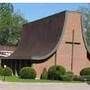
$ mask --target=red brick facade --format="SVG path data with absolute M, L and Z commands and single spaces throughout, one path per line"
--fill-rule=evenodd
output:
M 56 61 L 57 65 L 61 65 L 65 67 L 67 71 L 71 71 L 71 66 L 72 60 L 71 62 L 72 54 L 72 45 L 70 44 L 65 43 L 67 42 L 71 42 L 72 40 L 72 33 L 74 29 L 74 42 L 78 42 L 79 43 L 78 45 L 74 45 L 73 48 L 73 61 L 72 72 L 75 72 L 73 73 L 78 75 L 81 69 L 85 68 L 86 67 L 90 67 L 90 62 L 87 57 L 87 51 L 85 47 L 84 38 L 82 28 L 82 22 L 80 13 L 76 12 L 67 12 L 66 14 L 63 30 L 64 30 L 63 33 L 62 37 L 59 42 L 58 45 L 56 55 Z M 43 69 L 43 68 L 47 68 L 47 69 L 51 66 L 55 64 L 55 54 L 45 62 L 44 63 L 34 64 L 34 66 L 33 66 L 37 72 L 37 77 L 40 77 L 41 73 Z

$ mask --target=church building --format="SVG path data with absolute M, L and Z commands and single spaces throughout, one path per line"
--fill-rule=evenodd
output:
M 90 56 L 89 49 L 88 49 L 84 34 L 82 17 L 80 13 L 75 11 L 65 11 L 58 13 L 41 19 L 28 23 L 27 22 L 24 26 L 23 24 L 23 30 L 21 39 L 17 48 L 14 53 L 9 56 L 10 57 L 2 58 L 1 63 L 2 66 L 6 65 L 12 68 L 14 74 L 19 72 L 21 68 L 27 66 L 31 66 L 35 69 L 37 73 L 37 77 L 39 78 L 44 68 L 46 68 L 47 69 L 53 65 L 61 65 L 65 67 L 67 71 L 71 71 L 75 74 L 79 75 L 81 69 L 85 68 L 86 67 L 90 67 Z

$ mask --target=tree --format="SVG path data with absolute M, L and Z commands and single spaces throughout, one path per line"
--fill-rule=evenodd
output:
M 0 44 L 5 45 L 17 45 L 18 41 L 20 38 L 21 31 L 22 29 L 22 25 L 28 21 L 26 20 L 25 20 L 23 16 L 22 16 L 18 13 L 14 11 L 14 9 L 13 4 L 9 3 L 1 3 L 0 6 Z
M 81 12 L 83 19 L 83 24 L 86 37 L 87 44 L 90 48 L 90 6 L 89 8 L 90 5 L 88 3 L 87 6 L 81 7 L 79 7 L 79 11 Z

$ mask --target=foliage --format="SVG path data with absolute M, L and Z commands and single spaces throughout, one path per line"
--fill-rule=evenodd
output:
M 40 78 L 43 79 L 47 79 L 48 73 L 46 69 L 47 68 L 44 68 Z
M 5 76 L 12 76 L 12 69 L 8 67 L 7 67 L 3 69 L 2 75 Z
M 26 79 L 35 79 L 36 75 L 36 72 L 33 68 L 29 67 L 23 67 L 20 71 L 19 76 L 21 77 L 19 78 Z
M 69 72 L 71 71 L 68 72 L 67 71 L 63 77 L 63 81 L 72 81 L 73 80 L 73 76 L 74 76 L 73 72 Z
M 82 81 L 82 80 L 81 76 L 75 75 L 73 77 L 74 82 L 75 81 Z
M 83 7 L 79 7 L 79 11 L 81 12 L 83 20 L 83 24 L 84 30 L 86 37 L 87 45 L 90 46 L 90 5 L 88 3 L 88 5 Z
M 19 13 L 14 11 L 14 9 L 13 4 L 9 3 L 0 3 L 0 44 L 5 45 L 15 45 L 19 42 L 18 41 L 20 38 L 22 27 L 23 24 L 27 22 L 24 18 L 24 17 L 19 14 Z
M 55 65 L 51 67 L 50 67 L 48 71 L 48 79 L 53 80 L 62 80 L 62 76 L 65 75 L 66 71 L 64 67 L 59 65 L 55 66 Z
M 81 76 L 86 75 L 90 75 L 90 67 L 89 67 L 82 69 L 80 72 L 80 74 Z
M 0 76 L 2 76 L 3 70 L 2 66 L 1 68 L 0 66 Z
M 85 79 L 90 80 L 90 67 L 86 67 L 88 68 L 85 68 L 80 71 L 80 75 Z

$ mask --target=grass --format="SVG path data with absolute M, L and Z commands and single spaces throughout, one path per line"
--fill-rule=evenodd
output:
M 28 79 L 20 79 L 19 77 L 13 76 L 5 76 L 5 81 L 12 82 L 29 82 L 33 83 L 31 82 L 36 83 L 81 83 L 81 81 L 64 81 L 52 80 L 40 80 Z M 4 81 L 2 80 L 4 80 L 4 76 L 0 76 L 0 80 Z
M 5 76 L 5 81 L 12 82 L 59 82 L 61 81 L 52 80 L 54 81 L 50 80 L 40 80 L 28 79 L 20 79 L 19 77 L 13 76 Z M 0 76 L 0 80 L 2 80 L 3 82 L 4 77 L 2 76 Z

